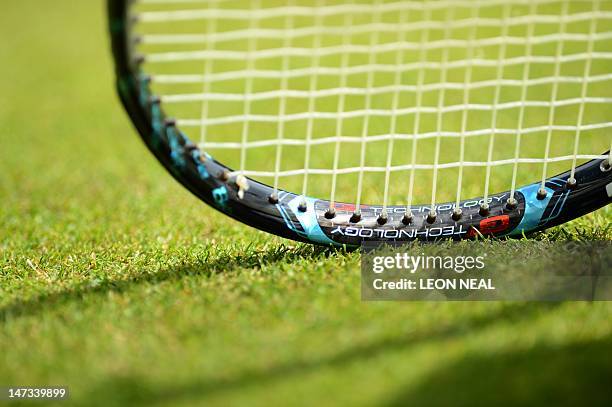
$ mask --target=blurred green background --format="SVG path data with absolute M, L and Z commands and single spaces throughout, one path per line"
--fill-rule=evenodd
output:
M 606 405 L 610 400 L 608 382 L 612 372 L 612 331 L 610 303 L 365 303 L 360 301 L 359 254 L 323 250 L 275 238 L 233 222 L 200 203 L 167 175 L 139 141 L 115 97 L 103 1 L 25 0 L 5 4 L 0 15 L 0 337 L 0 385 L 69 386 L 72 400 L 61 405 L 312 405 L 448 405 L 507 404 Z M 611 239 L 609 207 L 538 237 L 542 240 Z M 492 244 L 500 252 L 506 250 L 504 244 Z

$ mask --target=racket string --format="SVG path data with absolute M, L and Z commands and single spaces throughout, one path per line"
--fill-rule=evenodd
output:
M 433 174 L 431 200 L 431 207 L 429 215 L 429 219 L 435 219 L 436 198 L 440 156 L 441 140 L 440 134 L 442 130 L 445 95 L 446 93 L 444 88 L 442 88 L 438 95 L 438 102 L 436 118 L 436 129 L 435 148 L 433 170 Z M 440 77 L 440 82 L 445 83 L 447 79 L 449 51 L 447 47 L 442 50 Z M 453 8 L 446 9 L 446 23 L 444 30 L 444 39 L 448 40 L 451 33 L 451 25 Z
M 609 70 L 612 54 L 606 46 L 612 39 L 612 30 L 601 30 L 612 18 L 612 10 L 602 9 L 600 0 L 584 5 L 564 0 L 505 1 L 377 2 L 370 4 L 329 4 L 320 0 L 313 6 L 286 5 L 270 7 L 262 0 L 243 8 L 236 2 L 205 2 L 189 11 L 181 1 L 138 1 L 149 8 L 139 13 L 139 29 L 150 23 L 156 28 L 141 35 L 148 70 L 166 111 L 176 112 L 178 127 L 200 129 L 200 147 L 219 158 L 239 148 L 238 175 L 271 179 L 275 192 L 289 184 L 287 179 L 298 176 L 303 203 L 310 192 L 322 198 L 319 176 L 326 177 L 331 208 L 339 198 L 354 200 L 357 211 L 367 195 L 382 203 L 383 213 L 400 191 L 408 214 L 415 198 L 430 192 L 432 212 L 439 200 L 450 198 L 457 205 L 474 190 L 466 172 L 482 167 L 484 206 L 493 189 L 507 182 L 512 197 L 530 165 L 539 165 L 541 188 L 553 164 L 570 161 L 571 177 L 581 160 L 602 155 L 582 153 L 583 139 L 589 141 L 612 127 L 612 123 L 600 114 L 612 101 L 612 95 L 604 90 L 612 80 Z M 496 167 L 511 167 L 511 179 L 499 177 Z M 273 149 L 274 160 L 257 160 L 265 148 Z M 538 76 L 540 66 L 551 67 L 552 75 Z M 456 188 L 449 186 L 446 169 L 452 170 Z M 564 150 L 555 139 L 569 133 Z M 573 123 L 564 120 L 567 112 L 577 116 Z M 188 28 L 191 21 L 202 30 L 198 33 Z M 583 64 L 582 72 L 575 74 L 576 69 L 565 68 Z M 477 155 L 473 147 L 481 144 L 483 155 Z M 336 109 L 325 108 L 335 97 Z M 588 22 L 588 32 L 575 28 Z M 516 113 L 515 128 L 507 118 Z M 292 148 L 302 148 L 302 155 L 297 155 Z M 537 121 L 535 112 L 546 110 Z M 233 125 L 240 125 L 240 131 L 232 132 Z M 198 84 L 195 92 L 185 91 Z M 197 103 L 199 112 L 189 107 Z M 192 74 L 191 66 L 200 67 Z
M 531 21 L 527 26 L 527 30 L 525 42 L 526 52 L 527 59 L 523 69 L 521 92 L 517 131 L 515 139 L 514 158 L 514 162 L 512 172 L 512 179 L 508 204 L 513 205 L 516 203 L 515 196 L 518 168 L 520 153 L 522 134 L 524 124 L 525 110 L 528 90 L 527 83 L 530 73 L 531 61 L 530 59 L 533 45 L 532 42 L 532 38 L 534 34 L 535 25 Z M 537 3 L 533 1 L 530 5 L 530 14 L 534 14 L 537 9 Z
M 499 63 L 496 72 L 496 79 L 497 83 L 495 87 L 492 112 L 491 117 L 491 129 L 494 129 L 489 140 L 487 152 L 487 162 L 485 174 L 485 181 L 483 199 L 483 203 L 481 206 L 481 213 L 488 214 L 489 207 L 488 202 L 490 181 L 496 133 L 495 129 L 497 129 L 497 117 L 502 85 L 502 81 L 504 70 L 504 66 L 501 62 L 506 58 L 506 43 L 503 41 L 498 53 L 498 59 Z M 511 6 L 508 2 L 504 7 L 503 12 L 501 38 L 508 36 L 508 26 L 506 23 L 511 14 Z
M 581 98 L 583 102 L 579 106 L 577 122 L 578 124 L 575 135 L 573 153 L 574 158 L 572 161 L 570 179 L 575 181 L 575 173 L 577 162 L 577 155 L 579 147 L 581 133 L 580 126 L 583 122 L 585 106 L 584 102 L 586 98 L 588 86 L 588 80 L 583 80 L 581 88 Z M 587 45 L 587 54 L 592 56 L 593 52 L 594 46 L 593 36 L 597 29 L 597 20 L 590 20 L 589 33 L 589 39 Z M 583 77 L 585 78 L 589 77 L 591 72 L 592 58 L 586 58 Z M 593 5 L 594 10 L 597 11 L 600 5 L 600 0 L 594 0 Z
M 411 209 L 413 202 L 415 178 L 416 173 L 417 145 L 418 138 L 417 136 L 420 132 L 420 121 L 421 117 L 420 113 L 422 104 L 423 92 L 426 71 L 424 67 L 427 53 L 425 46 L 429 41 L 430 29 L 425 29 L 421 31 L 420 42 L 420 49 L 418 58 L 421 67 L 418 71 L 417 82 L 415 94 L 416 110 L 413 127 L 411 149 L 411 157 L 410 164 L 411 166 L 409 178 L 408 195 L 406 200 L 407 204 L 406 213 L 404 220 L 405 224 L 411 222 L 413 216 Z M 424 9 L 424 18 L 427 23 L 431 20 L 431 13 L 428 9 Z
M 285 122 L 279 120 L 277 130 L 277 139 L 275 163 L 275 174 L 279 173 L 281 168 L 282 155 L 283 151 L 283 145 L 282 140 L 284 139 L 285 131 Z M 285 73 L 289 68 L 290 59 L 290 55 L 284 55 L 282 59 L 282 72 L 280 82 L 280 94 L 283 95 L 287 94 L 288 79 Z M 288 15 L 284 17 L 285 23 L 285 32 L 291 32 L 294 26 L 294 15 Z M 279 100 L 279 109 L 278 113 L 279 117 L 285 116 L 287 98 L 285 96 L 281 96 Z M 279 176 L 275 175 L 273 186 L 274 194 L 278 194 L 279 184 Z M 291 42 L 291 36 L 284 35 L 283 46 L 285 48 L 290 48 Z M 294 5 L 294 0 L 288 2 L 290 8 Z
M 359 164 L 360 170 L 358 174 L 357 189 L 357 193 L 355 205 L 356 209 L 356 216 L 360 216 L 360 209 L 363 186 L 364 170 L 367 150 L 367 146 L 366 146 L 370 128 L 370 115 L 366 114 L 363 119 L 363 123 L 360 144 L 360 159 Z M 369 71 L 367 74 L 366 85 L 367 83 L 364 105 L 366 111 L 371 111 L 371 106 L 372 90 L 374 86 L 374 79 L 375 71 Z M 376 54 L 374 51 L 378 44 L 378 32 L 370 38 L 370 52 L 368 56 L 368 65 L 376 65 Z M 374 16 L 376 24 L 380 22 L 380 14 L 376 13 Z M 390 135 L 389 143 L 393 136 Z M 380 7 L 380 0 L 378 4 Z
M 468 114 L 469 110 L 464 110 L 462 113 L 460 143 L 460 156 L 459 160 L 460 164 L 458 171 L 455 206 L 456 206 L 454 215 L 461 216 L 460 206 L 463 175 L 463 164 L 465 153 L 465 134 L 467 130 Z M 463 101 L 463 105 L 469 105 L 469 101 L 470 91 L 468 86 L 464 86 L 471 82 L 472 72 L 472 66 L 468 65 L 465 72 L 464 82 Z M 472 60 L 474 50 L 472 45 L 475 39 L 477 31 L 478 23 L 476 23 L 470 27 L 468 41 L 468 60 Z M 479 8 L 472 8 L 472 16 L 477 22 L 479 15 Z
M 302 209 L 306 207 L 306 198 L 308 190 L 308 170 L 310 166 L 310 161 L 314 124 L 314 119 L 310 117 L 307 121 L 305 147 L 304 170 L 304 175 L 302 185 L 302 195 L 300 205 Z M 318 0 L 313 10 L 313 17 L 315 26 L 315 30 L 312 41 L 312 49 L 318 49 L 321 45 L 321 30 L 318 29 L 323 26 L 323 22 L 321 10 L 325 7 L 325 0 Z M 314 96 L 317 90 L 318 80 L 318 76 L 316 72 L 319 67 L 320 61 L 318 55 L 313 55 L 312 61 L 312 67 L 314 74 L 310 76 L 309 84 L 308 107 L 308 111 L 314 111 L 316 98 Z
M 548 124 L 549 128 L 546 135 L 546 142 L 544 154 L 544 162 L 543 164 L 540 191 L 545 191 L 545 187 L 548 165 L 548 159 L 550 152 L 552 137 L 552 132 L 551 127 L 554 123 L 556 110 L 553 103 L 549 111 L 549 117 Z M 554 77 L 559 77 L 561 66 L 559 60 L 563 52 L 564 45 L 564 41 L 560 40 L 557 44 L 555 56 L 556 57 L 556 61 L 554 65 Z M 569 4 L 569 0 L 565 0 L 562 5 L 561 14 L 561 20 L 559 29 L 561 34 L 565 33 L 566 23 L 564 18 L 567 14 Z M 559 81 L 555 81 L 552 85 L 551 100 L 553 102 L 557 99 Z
M 336 132 L 335 134 L 336 140 L 334 148 L 333 169 L 332 174 L 330 200 L 330 214 L 333 215 L 335 205 L 336 193 L 336 187 L 338 175 L 338 170 L 340 155 L 340 149 L 341 143 L 338 141 L 342 135 L 344 114 L 345 112 L 345 95 L 341 94 L 339 97 L 336 125 Z M 340 79 L 340 87 L 345 87 L 347 78 L 346 69 L 348 65 L 350 53 L 344 52 L 341 56 Z M 345 48 L 350 45 L 351 37 L 348 29 L 342 37 L 342 43 Z M 344 16 L 344 27 L 350 27 L 352 24 L 353 15 L 349 13 Z
M 381 217 L 381 221 L 386 221 L 387 215 L 387 208 L 389 196 L 391 169 L 393 155 L 395 136 L 397 132 L 397 127 L 398 115 L 394 113 L 391 118 L 390 129 L 389 134 L 392 136 L 388 142 L 385 177 L 383 199 L 383 207 Z M 393 94 L 392 105 L 392 111 L 396 112 L 399 107 L 399 100 L 400 94 L 399 87 L 401 83 L 401 73 L 398 68 L 394 75 L 394 85 L 396 90 Z M 402 65 L 404 54 L 398 50 L 395 57 L 396 58 L 395 62 L 398 67 Z M 402 11 L 399 18 L 400 25 L 404 25 L 406 20 L 406 12 Z M 405 41 L 405 32 L 402 30 L 399 35 L 399 42 L 401 43 Z

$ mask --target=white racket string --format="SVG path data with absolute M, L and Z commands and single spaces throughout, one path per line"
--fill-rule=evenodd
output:
M 591 73 L 592 59 L 588 57 L 585 61 L 582 86 L 581 89 L 581 99 L 583 102 L 579 104 L 577 123 L 577 127 L 574 139 L 573 156 L 575 157 L 572 162 L 570 177 L 571 180 L 575 180 L 575 175 L 581 132 L 580 127 L 584 119 L 585 103 L 587 97 L 588 81 L 587 79 Z M 589 39 L 587 43 L 587 55 L 593 54 L 594 44 L 593 37 L 597 29 L 597 20 L 595 19 L 590 21 L 589 32 Z M 593 10 L 598 11 L 600 4 L 599 0 L 593 0 Z
M 365 202 L 382 206 L 381 217 L 385 219 L 388 206 L 398 201 L 406 205 L 407 221 L 412 217 L 411 206 L 424 201 L 433 212 L 440 202 L 452 202 L 458 215 L 461 201 L 475 194 L 483 196 L 481 211 L 487 212 L 491 195 L 508 190 L 512 199 L 521 186 L 535 182 L 545 191 L 547 177 L 569 169 L 572 182 L 579 164 L 599 156 L 612 145 L 612 118 L 608 113 L 612 100 L 612 3 L 600 0 L 523 0 L 355 1 L 275 2 L 268 0 L 138 0 L 131 2 L 137 51 L 144 56 L 143 72 L 151 77 L 152 92 L 159 97 L 165 115 L 176 119 L 177 126 L 201 148 L 229 167 L 242 195 L 248 188 L 247 176 L 270 185 L 277 196 L 281 189 L 299 193 L 301 209 L 306 209 L 307 197 L 328 198 L 332 211 L 338 202 L 354 202 L 356 216 Z
M 366 114 L 363 119 L 363 122 L 361 136 L 360 157 L 359 166 L 364 169 L 365 165 L 368 138 L 370 127 L 370 116 Z M 373 93 L 375 71 L 370 71 L 367 73 L 365 101 L 364 103 L 366 112 L 371 110 L 371 100 Z M 364 171 L 359 171 L 357 185 L 357 194 L 355 203 L 356 213 L 360 215 L 360 209 L 363 186 Z M 368 56 L 368 65 L 376 65 L 376 54 L 374 51 L 378 42 L 378 33 L 376 33 L 369 38 L 371 39 L 370 46 L 371 51 Z M 380 13 L 374 14 L 375 23 L 379 23 Z
M 307 123 L 305 146 L 304 171 L 301 202 L 302 206 L 306 204 L 304 200 L 307 195 L 308 189 L 308 169 L 310 166 L 310 159 L 312 144 L 314 122 L 313 118 L 308 118 Z M 324 0 L 318 0 L 316 5 L 313 9 L 314 26 L 315 30 L 312 41 L 313 49 L 318 49 L 321 45 L 321 32 L 320 28 L 323 27 L 323 16 L 321 11 L 325 6 Z M 309 83 L 308 111 L 314 111 L 316 99 L 314 96 L 317 90 L 318 80 L 318 76 L 316 73 L 310 76 Z M 316 72 L 319 67 L 319 57 L 313 54 L 312 63 L 313 72 Z
M 216 31 L 217 27 L 217 21 L 213 19 L 206 24 L 207 37 L 202 39 L 205 44 L 205 48 L 209 51 L 213 48 L 213 43 L 210 39 L 210 35 Z M 209 108 L 209 99 L 203 97 L 200 116 L 203 122 L 208 116 Z M 212 71 L 214 61 L 211 59 L 204 61 L 203 73 L 202 78 L 208 77 Z M 200 145 L 206 145 L 206 136 L 207 126 L 203 123 L 200 128 Z M 206 81 L 202 81 L 202 91 L 204 95 L 210 93 L 210 82 Z M 215 6 L 215 2 L 210 2 L 209 7 Z
M 441 143 L 442 138 L 440 134 L 442 130 L 445 96 L 445 89 L 442 87 L 438 95 L 438 101 L 436 121 L 436 132 L 434 160 L 432 181 L 431 208 L 430 215 L 435 215 L 437 184 L 437 180 L 440 167 L 439 163 Z M 440 77 L 440 82 L 445 84 L 446 80 L 448 67 L 447 66 L 449 54 L 449 50 L 445 47 L 442 51 Z M 448 40 L 450 36 L 452 27 L 450 23 L 452 20 L 452 14 L 454 9 L 450 8 L 446 11 L 446 21 L 447 23 L 444 30 L 444 39 Z
M 459 162 L 462 163 L 464 161 L 465 153 L 465 134 L 467 130 L 468 114 L 469 111 L 467 109 L 462 112 L 461 126 Z M 472 73 L 472 66 L 468 65 L 465 72 L 463 98 L 463 104 L 468 106 L 469 102 L 470 91 L 468 85 L 471 81 Z M 464 166 L 460 164 L 458 169 L 457 186 L 455 205 L 455 211 L 460 211 L 460 205 Z M 478 23 L 477 23 L 470 27 L 468 39 L 467 57 L 468 61 L 473 59 L 473 43 L 475 39 L 477 31 Z M 479 10 L 478 8 L 472 8 L 472 18 L 477 21 L 479 16 L 478 14 Z
M 458 168 L 461 164 L 465 167 L 486 167 L 488 164 L 495 167 L 500 166 L 512 166 L 516 163 L 521 164 L 543 164 L 544 158 L 522 158 L 517 159 L 513 158 L 497 160 L 491 162 L 467 161 L 460 163 L 458 161 L 433 164 L 407 164 L 392 166 L 390 171 L 408 171 L 412 169 L 419 170 L 433 170 L 435 166 L 439 170 Z M 340 175 L 355 174 L 362 170 L 367 172 L 376 173 L 383 173 L 387 170 L 387 166 L 368 166 L 364 167 L 356 166 L 333 169 L 325 168 L 311 168 L 307 171 L 312 175 Z M 277 173 L 274 171 L 261 171 L 255 170 L 245 171 L 245 175 L 255 177 L 272 177 L 276 174 L 281 177 L 303 176 L 305 169 L 296 169 L 294 170 L 284 170 Z M 578 154 L 577 156 L 572 155 L 549 157 L 549 163 L 570 162 L 575 158 L 581 160 L 608 159 L 609 155 L 595 154 Z M 232 176 L 238 173 L 231 173 Z
M 340 141 L 336 141 L 334 149 L 333 168 L 332 173 L 330 199 L 330 210 L 334 211 L 335 205 L 337 179 L 339 174 L 338 170 L 340 155 Z M 343 122 L 345 114 L 345 95 L 341 94 L 339 96 L 338 104 L 335 136 L 337 140 L 342 136 L 343 128 Z M 348 65 L 350 56 L 349 52 L 344 52 L 341 56 L 340 79 L 340 87 L 345 87 L 347 79 L 346 69 Z M 342 37 L 343 48 L 344 46 L 346 48 L 350 46 L 351 36 L 348 29 Z M 347 14 L 344 18 L 344 26 L 348 28 L 352 25 L 353 18 L 351 14 Z
M 485 174 L 485 181 L 483 197 L 483 207 L 487 212 L 489 207 L 488 205 L 489 191 L 493 156 L 497 126 L 498 106 L 500 102 L 500 98 L 502 87 L 502 81 L 504 70 L 504 66 L 501 62 L 506 58 L 506 44 L 503 42 L 499 49 L 498 58 L 499 63 L 496 72 L 496 84 L 494 92 L 493 107 L 491 117 L 491 127 L 492 131 L 489 140 L 487 152 L 487 162 Z M 501 36 L 504 37 L 508 35 L 508 26 L 506 23 L 511 13 L 511 4 L 509 3 L 504 6 L 502 22 L 502 31 Z
M 390 180 L 394 146 L 394 142 L 396 139 L 398 114 L 394 113 L 391 117 L 389 134 L 392 136 L 388 142 L 385 177 L 383 199 L 383 203 L 382 214 L 383 218 L 387 218 L 387 208 L 389 196 Z M 399 104 L 401 76 L 401 72 L 397 70 L 394 77 L 394 83 L 395 91 L 392 98 L 392 111 L 397 112 Z M 403 63 L 404 54 L 401 50 L 396 53 L 396 65 L 400 67 Z M 402 11 L 400 14 L 400 25 L 404 24 L 406 17 L 406 12 Z M 405 32 L 401 30 L 399 41 L 402 44 L 405 40 Z
M 277 138 L 275 164 L 275 174 L 278 174 L 281 169 L 283 146 L 282 140 L 284 139 L 285 129 L 285 122 L 279 120 L 277 130 Z M 281 95 L 285 95 L 287 93 L 288 79 L 285 73 L 289 70 L 290 56 L 285 54 L 282 59 L 282 73 L 280 81 L 280 91 Z M 285 116 L 287 97 L 281 96 L 279 100 L 279 107 L 278 116 L 283 117 Z M 291 32 L 294 25 L 294 15 L 289 15 L 285 17 L 285 32 Z M 275 175 L 273 186 L 274 194 L 278 193 L 279 184 L 279 179 L 278 175 Z M 289 48 L 291 43 L 291 36 L 284 36 L 283 45 L 284 48 Z M 294 1 L 292 0 L 288 3 L 291 7 L 293 5 Z
M 245 119 L 242 123 L 241 150 L 240 153 L 240 170 L 243 175 L 246 168 L 247 150 L 247 144 L 249 137 L 250 121 Z M 251 111 L 251 98 L 249 97 L 253 92 L 253 86 L 254 78 L 247 77 L 245 83 L 243 103 L 244 103 L 243 111 L 245 112 L 245 116 L 249 116 Z M 255 54 L 257 47 L 257 37 L 252 37 L 248 39 L 248 55 L 246 62 L 247 69 L 252 70 L 255 64 L 255 60 L 251 57 Z M 252 29 L 256 29 L 258 22 L 257 18 L 250 20 L 250 25 Z M 260 0 L 255 0 L 253 4 L 256 8 L 260 6 Z M 206 148 L 206 146 L 202 146 L 202 148 Z
M 412 137 L 411 150 L 410 171 L 406 213 L 407 219 L 411 219 L 413 215 L 411 209 L 413 203 L 415 176 L 416 174 L 417 144 L 420 132 L 420 111 L 422 103 L 423 92 L 425 76 L 425 68 L 423 67 L 417 72 L 417 83 L 415 91 L 415 105 L 417 110 L 414 116 L 413 133 Z M 428 43 L 429 35 L 429 29 L 425 29 L 421 31 L 420 42 L 420 50 L 418 58 L 421 65 L 425 65 L 427 48 L 424 46 Z M 425 22 L 429 22 L 431 18 L 429 9 L 424 7 L 423 14 L 423 18 Z
M 514 203 L 520 153 L 522 135 L 524 123 L 525 109 L 527 105 L 527 100 L 528 88 L 527 83 L 530 73 L 531 62 L 528 60 L 523 69 L 523 84 L 521 88 L 521 101 L 519 109 L 519 114 L 517 124 L 518 127 L 515 139 L 514 162 L 512 173 L 512 178 L 510 192 L 510 199 Z M 532 23 L 527 24 L 527 30 L 525 42 L 526 55 L 529 59 L 531 55 L 533 45 L 532 42 L 532 38 L 534 34 L 535 25 Z M 533 14 L 537 11 L 537 3 L 533 1 L 530 5 L 530 13 Z M 554 103 L 555 102 L 551 102 L 551 108 Z
M 245 14 L 243 8 L 232 8 L 204 9 L 193 8 L 181 10 L 147 11 L 139 13 L 139 21 L 150 23 L 177 22 L 208 20 L 212 18 L 231 20 L 272 19 L 282 17 L 290 14 L 299 17 L 307 17 L 311 15 L 311 6 L 281 6 L 279 7 L 267 7 L 256 10 L 251 14 Z M 379 7 L 374 4 L 356 3 L 348 2 L 343 4 L 329 5 L 321 12 L 325 17 L 344 16 L 348 14 L 356 15 L 360 14 L 371 15 L 377 12 L 381 13 L 407 11 L 417 11 L 425 8 L 432 11 L 446 10 L 452 8 L 481 7 L 487 7 L 504 5 L 509 0 L 448 0 L 446 1 L 431 1 L 423 5 L 419 2 L 403 1 L 384 3 Z M 553 14 L 518 16 L 519 24 L 524 23 L 524 19 L 537 19 L 537 21 L 557 23 L 560 16 Z M 538 0 L 539 5 L 557 4 L 560 0 Z M 511 0 L 514 4 L 523 5 L 530 5 L 533 1 L 527 0 Z M 591 12 L 575 13 L 571 18 L 584 18 L 583 14 L 591 15 Z M 156 4 L 149 1 L 137 0 L 138 3 L 147 4 Z M 580 3 L 587 3 L 591 0 L 576 0 Z M 200 4 L 208 4 L 206 1 Z
M 460 138 L 462 133 L 458 131 L 443 131 L 439 133 L 435 132 L 423 132 L 419 134 L 405 133 L 373 135 L 368 137 L 364 142 L 368 144 L 383 141 L 387 141 L 394 137 L 397 140 L 425 140 L 435 138 L 438 136 L 445 138 Z M 339 142 L 349 144 L 362 144 L 361 136 L 344 136 L 340 137 L 330 136 L 313 139 L 309 141 L 302 139 L 285 138 L 280 142 L 284 145 L 297 146 L 319 146 Z M 479 137 L 485 135 L 502 135 L 509 136 L 516 135 L 516 129 L 510 128 L 499 128 L 495 129 L 485 128 L 471 131 L 467 131 L 463 134 L 464 138 Z M 242 143 L 238 142 L 208 142 L 205 146 L 209 149 L 242 149 Z M 272 146 L 276 146 L 279 142 L 275 139 L 265 139 L 267 140 L 249 141 L 246 145 L 247 149 L 263 148 Z M 612 128 L 612 123 L 596 123 L 580 126 L 581 131 L 586 131 Z M 524 128 L 522 133 L 523 135 L 540 133 L 545 133 L 550 129 L 548 125 Z M 575 125 L 553 125 L 551 129 L 555 132 L 568 132 L 574 134 L 578 127 Z M 612 98 L 607 103 L 612 103 Z M 183 121 L 178 122 L 184 125 Z
M 548 159 L 550 152 L 552 137 L 552 127 L 554 123 L 556 110 L 554 106 L 554 102 L 557 98 L 559 85 L 559 81 L 554 81 L 552 85 L 551 100 L 553 103 L 549 111 L 548 129 L 546 137 L 546 142 L 544 154 L 544 161 L 542 171 L 541 185 L 540 189 L 544 192 L 545 188 L 548 166 Z M 556 52 L 556 61 L 554 65 L 554 77 L 559 78 L 561 66 L 559 60 L 563 52 L 564 42 L 565 41 L 561 40 L 557 43 Z M 561 19 L 559 29 L 561 34 L 565 33 L 566 25 L 564 18 L 567 14 L 569 5 L 569 0 L 563 1 L 561 12 Z

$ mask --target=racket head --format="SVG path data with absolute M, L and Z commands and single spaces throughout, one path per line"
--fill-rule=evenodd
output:
M 225 214 L 245 224 L 276 235 L 294 240 L 324 245 L 358 246 L 365 241 L 399 241 L 453 239 L 458 240 L 487 236 L 502 237 L 518 237 L 569 221 L 606 205 L 612 201 L 612 175 L 609 151 L 576 168 L 573 175 L 568 171 L 547 179 L 544 184 L 537 182 L 516 189 L 512 197 L 510 191 L 463 200 L 458 204 L 451 202 L 432 205 L 391 206 L 341 203 L 305 196 L 274 188 L 250 178 L 246 181 L 248 189 L 244 188 L 244 180 L 236 176 L 234 171 L 198 147 L 177 125 L 176 121 L 166 115 L 158 97 L 151 92 L 150 79 L 142 70 L 143 58 L 135 52 L 135 37 L 131 31 L 134 21 L 129 12 L 131 0 L 108 0 L 109 21 L 118 92 L 124 107 L 145 144 L 171 175 L 201 200 Z

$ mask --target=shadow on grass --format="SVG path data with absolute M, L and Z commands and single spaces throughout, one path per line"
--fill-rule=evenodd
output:
M 610 379 L 612 375 L 612 336 L 586 343 L 576 343 L 560 347 L 540 346 L 528 350 L 500 354 L 492 358 L 478 355 L 471 355 L 430 375 L 421 385 L 396 395 L 387 406 L 471 406 L 542 406 L 546 405 L 563 406 L 610 406 L 612 398 Z
M 17 300 L 0 308 L 0 322 L 7 320 L 35 314 L 40 311 L 72 301 L 80 300 L 89 295 L 104 295 L 109 292 L 123 292 L 140 284 L 156 284 L 171 280 L 177 280 L 190 276 L 210 277 L 237 268 L 244 268 L 249 269 L 284 262 L 290 262 L 295 259 L 315 259 L 321 256 L 329 256 L 342 251 L 333 249 L 308 245 L 300 245 L 293 247 L 278 245 L 263 251 L 254 250 L 248 247 L 241 251 L 247 254 L 223 253 L 216 253 L 212 261 L 207 252 L 203 260 L 182 266 L 165 269 L 153 272 L 146 272 L 130 278 L 117 280 L 89 281 L 83 284 L 76 285 L 61 291 L 41 293 L 31 298 L 24 300 Z
M 244 372 L 234 377 L 224 379 L 204 378 L 190 382 L 168 386 L 152 383 L 142 376 L 116 376 L 100 382 L 87 396 L 87 400 L 99 400 L 107 404 L 149 405 L 156 403 L 166 404 L 181 401 L 192 401 L 231 391 L 238 391 L 244 387 L 273 385 L 275 382 L 285 380 L 295 376 L 311 374 L 325 368 L 341 368 L 357 362 L 373 359 L 387 352 L 396 352 L 425 343 L 448 340 L 467 333 L 483 329 L 500 322 L 510 323 L 528 319 L 557 307 L 559 303 L 513 303 L 485 315 L 475 315 L 459 320 L 453 325 L 420 331 L 401 336 L 387 338 L 342 350 L 328 358 L 316 358 L 312 360 L 301 360 L 267 369 L 256 369 Z

